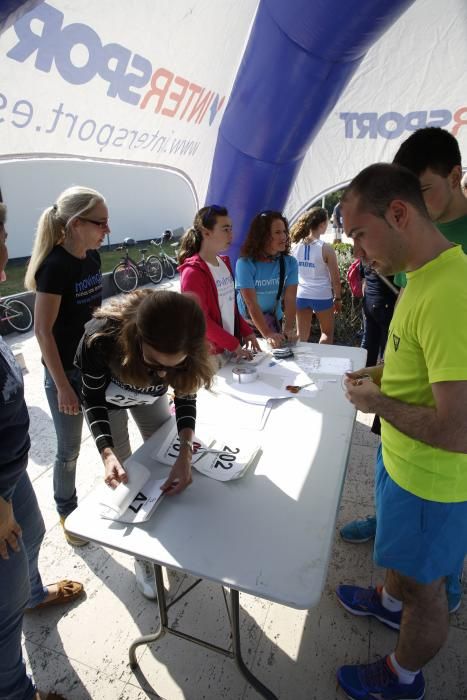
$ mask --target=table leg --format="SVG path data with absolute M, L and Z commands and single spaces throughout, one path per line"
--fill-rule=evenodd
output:
M 231 616 L 230 623 L 232 635 L 232 650 L 224 649 L 205 641 L 170 628 L 168 624 L 168 609 L 165 592 L 162 569 L 160 565 L 154 564 L 155 579 L 157 594 L 157 602 L 160 618 L 159 628 L 155 633 L 137 638 L 131 645 L 129 649 L 129 659 L 130 667 L 133 671 L 139 666 L 136 657 L 136 648 L 141 645 L 148 644 L 158 640 L 167 632 L 185 640 L 202 646 L 234 659 L 239 670 L 248 683 L 252 685 L 259 694 L 267 700 L 278 700 L 278 698 L 254 676 L 244 663 L 241 652 L 239 600 L 239 591 L 230 588 Z M 177 600 L 184 596 L 185 592 Z
M 129 649 L 129 664 L 131 669 L 134 670 L 139 666 L 136 658 L 136 648 L 141 645 L 151 643 L 157 640 L 165 634 L 168 626 L 168 622 L 167 609 L 163 579 L 162 568 L 160 565 L 154 564 L 154 568 L 157 596 L 157 603 L 159 611 L 160 621 L 158 629 L 155 633 L 139 637 L 132 643 Z
M 248 682 L 251 685 L 255 688 L 262 697 L 268 700 L 278 700 L 277 696 L 275 695 L 254 676 L 244 663 L 241 652 L 240 628 L 239 601 L 239 592 L 232 588 L 230 592 L 231 598 L 232 619 L 231 624 L 232 634 L 233 656 L 238 668 L 240 672 Z

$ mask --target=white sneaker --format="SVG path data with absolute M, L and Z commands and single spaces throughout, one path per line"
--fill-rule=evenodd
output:
M 157 600 L 157 595 L 156 586 L 155 582 L 154 569 L 151 563 L 147 560 L 134 558 L 134 565 L 137 587 L 142 594 L 147 598 L 151 600 Z

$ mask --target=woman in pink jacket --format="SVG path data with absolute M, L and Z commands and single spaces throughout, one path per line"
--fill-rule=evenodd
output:
M 199 210 L 194 219 L 193 226 L 182 237 L 179 256 L 182 292 L 193 292 L 198 298 L 206 319 L 206 336 L 211 345 L 212 352 L 218 356 L 219 362 L 223 364 L 222 356 L 251 359 L 253 351 L 260 351 L 257 339 L 250 326 L 240 315 L 236 304 L 234 280 L 229 257 L 218 253 L 228 248 L 232 240 L 232 222 L 225 207 L 214 205 Z

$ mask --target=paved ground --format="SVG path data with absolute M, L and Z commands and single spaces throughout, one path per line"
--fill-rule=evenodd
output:
M 26 398 L 30 413 L 32 444 L 29 469 L 48 530 L 41 552 L 40 566 L 45 583 L 66 577 L 83 581 L 86 587 L 86 597 L 62 614 L 58 608 L 27 615 L 24 626 L 24 651 L 39 687 L 63 693 L 70 700 L 140 700 L 147 697 L 168 700 L 252 700 L 259 697 L 239 676 L 232 661 L 170 636 L 149 648 L 140 648 L 140 673 L 132 674 L 127 663 L 127 649 L 134 637 L 153 631 L 155 607 L 136 590 L 131 558 L 96 545 L 75 549 L 66 544 L 54 510 L 52 492 L 52 465 L 55 443 L 53 428 L 43 389 L 40 356 L 34 335 L 6 337 L 9 343 L 24 354 L 29 374 L 25 375 Z M 364 662 L 393 650 L 397 635 L 374 620 L 354 618 L 337 605 L 333 589 L 340 582 L 369 584 L 381 580 L 382 573 L 373 566 L 371 544 L 358 546 L 346 545 L 338 538 L 337 531 L 327 582 L 320 604 L 310 611 L 297 611 L 246 595 L 240 596 L 243 643 L 247 665 L 283 700 L 343 700 L 344 694 L 336 687 L 335 668 L 342 663 Z M 467 696 L 467 676 L 465 660 L 467 647 L 467 607 L 465 603 L 452 618 L 448 644 L 426 670 L 428 700 L 465 700 Z M 372 418 L 359 414 L 354 432 L 349 467 L 337 525 L 372 512 L 373 467 L 376 442 L 368 427 Z M 204 582 L 193 594 L 190 605 L 183 603 L 173 611 L 176 626 L 225 645 L 225 613 L 219 587 Z M 78 494 L 82 499 L 102 477 L 102 465 L 86 428 L 78 468 Z M 183 580 L 173 573 L 167 583 L 175 593 Z M 133 446 L 140 444 L 135 430 Z

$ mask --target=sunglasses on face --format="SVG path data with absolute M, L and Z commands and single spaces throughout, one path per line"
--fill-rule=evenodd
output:
M 150 371 L 155 372 L 183 371 L 188 368 L 188 356 L 183 360 L 177 364 L 170 366 L 162 364 L 156 361 L 152 362 L 149 362 L 144 359 L 144 355 L 142 345 L 143 341 L 140 341 L 140 350 L 143 363 Z
M 103 230 L 107 229 L 108 227 L 108 219 L 107 219 L 103 221 L 98 221 L 82 217 L 79 217 L 80 220 L 83 221 L 90 223 L 98 227 Z
M 188 359 L 186 358 L 179 363 L 175 365 L 170 366 L 157 363 L 149 363 L 143 360 L 146 367 L 152 371 L 159 372 L 181 371 L 185 371 L 188 367 Z

